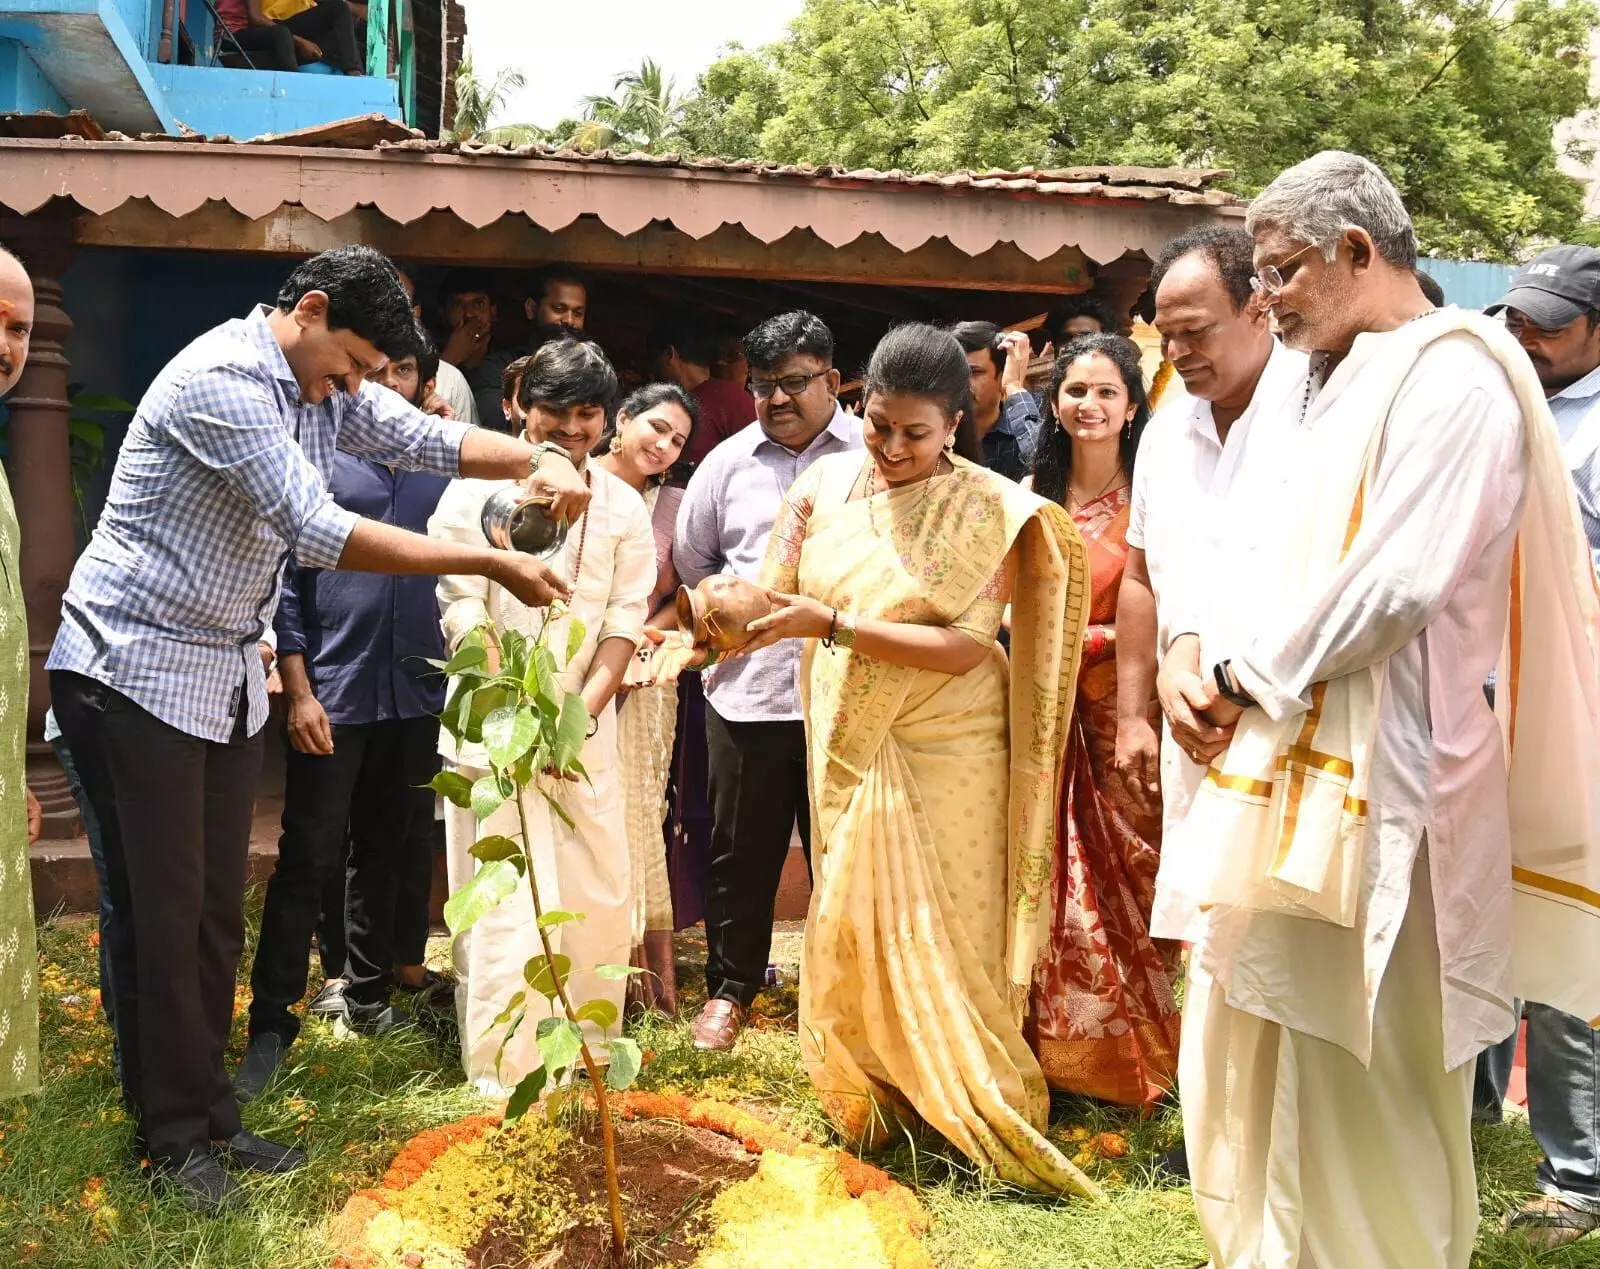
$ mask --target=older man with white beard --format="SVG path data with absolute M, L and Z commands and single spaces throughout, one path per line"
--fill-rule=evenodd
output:
M 1560 966 L 1600 925 L 1593 908 L 1547 901 L 1592 881 L 1586 814 L 1576 828 L 1559 803 L 1595 787 L 1596 662 L 1592 639 L 1600 614 L 1550 415 L 1526 360 L 1497 324 L 1450 308 L 1435 312 L 1416 284 L 1414 229 L 1394 187 L 1372 162 L 1327 151 L 1281 174 L 1250 208 L 1258 288 L 1288 345 L 1311 353 L 1316 390 L 1281 462 L 1284 475 L 1251 546 L 1230 536 L 1215 564 L 1222 597 L 1245 615 L 1174 638 L 1161 673 L 1162 704 L 1176 727 L 1231 727 L 1230 745 L 1207 769 L 1161 879 L 1155 935 L 1193 938 L 1179 1082 L 1198 1214 L 1215 1264 L 1223 1269 L 1466 1269 L 1479 1223 L 1470 1133 L 1473 1056 L 1512 1030 L 1512 915 L 1544 923 L 1548 942 L 1518 955 L 1519 984 L 1577 1005 L 1594 1000 L 1592 976 Z M 1508 645 L 1519 698 L 1503 704 L 1512 750 L 1478 688 Z

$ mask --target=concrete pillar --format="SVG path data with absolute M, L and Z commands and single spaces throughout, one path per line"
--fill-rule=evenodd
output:
M 27 367 L 5 403 L 9 410 L 9 477 L 21 533 L 21 577 L 29 629 L 30 671 L 26 765 L 27 783 L 43 805 L 45 837 L 77 837 L 82 829 L 62 771 L 43 737 L 44 717 L 50 702 L 45 663 L 60 621 L 60 604 L 76 555 L 70 452 L 68 370 L 63 344 L 73 325 L 63 308 L 60 279 L 74 251 L 70 216 L 49 206 L 28 217 L 0 214 L 0 240 L 23 261 L 36 293 L 36 315 Z

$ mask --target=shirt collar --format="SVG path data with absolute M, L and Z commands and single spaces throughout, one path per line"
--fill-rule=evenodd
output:
M 1552 400 L 1569 399 L 1588 399 L 1600 393 L 1600 366 L 1587 375 L 1555 394 Z
M 792 451 L 767 435 L 758 420 L 753 424 L 758 436 L 756 447 L 771 446 L 793 453 L 805 453 L 822 443 L 830 436 L 839 443 L 850 445 L 853 439 L 854 417 L 836 401 L 834 414 L 829 423 L 808 444 L 803 451 Z
M 261 356 L 267 370 L 278 380 L 292 390 L 291 400 L 300 400 L 299 384 L 287 361 L 282 348 L 273 334 L 267 320 L 269 314 L 272 310 L 270 306 L 263 304 L 255 307 L 245 319 L 245 325 L 248 338 Z

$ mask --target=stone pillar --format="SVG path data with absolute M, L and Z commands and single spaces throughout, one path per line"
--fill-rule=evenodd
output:
M 30 671 L 26 780 L 45 810 L 44 837 L 74 837 L 81 833 L 79 816 L 62 771 L 43 735 L 44 717 L 50 702 L 45 663 L 59 625 L 61 599 L 76 557 L 69 434 L 68 365 L 62 346 L 73 325 L 63 308 L 60 279 L 73 253 L 72 220 L 53 204 L 28 217 L 0 214 L 0 240 L 24 262 L 36 294 L 36 314 L 26 371 L 4 402 L 9 409 L 9 478 L 21 533 L 21 577 L 29 629 Z

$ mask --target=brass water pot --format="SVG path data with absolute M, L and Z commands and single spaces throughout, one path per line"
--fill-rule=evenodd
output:
M 699 646 L 708 646 L 718 651 L 729 651 L 740 647 L 749 640 L 748 628 L 751 623 L 769 614 L 773 607 L 765 589 L 751 582 L 728 574 L 715 574 L 704 578 L 695 589 L 680 585 L 675 604 L 680 626 L 691 633 L 694 643 Z

